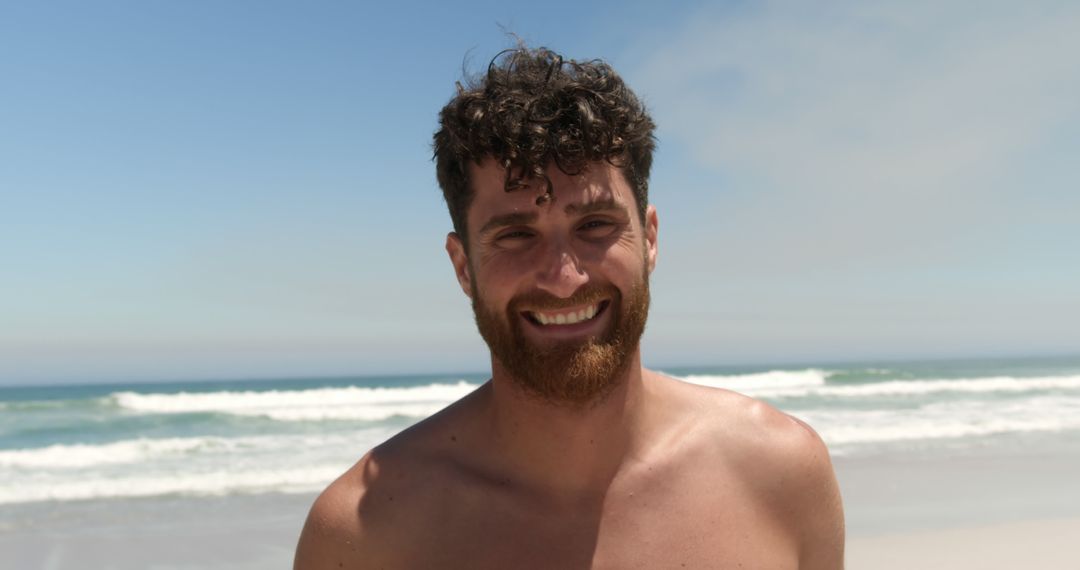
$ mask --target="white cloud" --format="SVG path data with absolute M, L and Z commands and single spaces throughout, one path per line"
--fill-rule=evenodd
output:
M 1080 3 L 786 2 L 706 8 L 692 15 L 667 39 L 641 47 L 641 65 L 625 73 L 656 115 L 662 137 L 653 190 L 661 204 L 662 264 L 654 280 L 653 348 L 677 361 L 695 353 L 701 361 L 729 361 L 1062 351 L 1080 342 L 1075 323 L 1079 318 L 1080 260 L 1080 195 L 1074 191 L 1080 167 L 1080 139 Z M 684 148 L 692 160 L 664 154 Z
M 726 188 L 717 189 L 712 202 L 726 213 L 713 243 L 733 266 L 771 272 L 815 266 L 843 266 L 886 257 L 890 261 L 929 259 L 928 245 L 946 260 L 946 251 L 971 258 L 1013 213 L 1017 203 L 1032 205 L 1039 201 L 1016 198 L 1039 193 L 1041 188 L 1019 187 L 1014 182 L 1063 124 L 1080 125 L 1080 19 L 1080 5 L 1065 3 L 772 3 L 748 12 L 705 10 L 693 16 L 670 42 L 656 50 L 634 74 L 635 88 L 646 94 L 666 136 L 683 142 L 702 165 L 720 172 L 752 197 L 748 201 L 725 202 Z

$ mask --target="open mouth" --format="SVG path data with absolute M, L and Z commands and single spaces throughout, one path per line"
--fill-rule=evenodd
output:
M 522 313 L 527 320 L 539 326 L 566 325 L 573 325 L 593 320 L 602 314 L 610 304 L 610 300 L 604 300 L 582 307 L 567 309 L 540 311 L 526 311 Z

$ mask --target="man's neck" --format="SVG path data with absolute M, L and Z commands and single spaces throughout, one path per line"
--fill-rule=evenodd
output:
M 643 437 L 649 422 L 647 390 L 639 354 L 635 353 L 613 390 L 599 402 L 583 407 L 572 407 L 544 402 L 525 393 L 496 361 L 493 365 L 493 376 L 485 413 L 494 452 L 494 461 L 517 482 L 554 497 L 575 498 L 603 493 L 622 467 L 644 452 L 647 444 Z

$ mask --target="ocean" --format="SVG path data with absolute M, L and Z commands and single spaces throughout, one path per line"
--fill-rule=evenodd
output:
M 0 388 L 0 514 L 5 505 L 58 504 L 86 501 L 105 502 L 141 498 L 168 498 L 317 493 L 370 448 L 480 386 L 485 375 L 441 375 L 244 381 L 147 383 Z M 727 388 L 762 399 L 810 423 L 826 441 L 834 457 L 865 457 L 896 452 L 962 454 L 981 449 L 1020 450 L 1041 446 L 1075 450 L 1080 442 L 1080 357 L 1026 359 L 934 361 L 791 366 L 676 368 L 660 370 L 693 383 Z M 17 521 L 0 521 L 0 527 L 18 528 Z

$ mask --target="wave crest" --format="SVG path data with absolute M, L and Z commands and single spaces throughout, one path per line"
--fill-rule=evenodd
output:
M 435 384 L 405 388 L 367 388 L 363 387 L 321 388 L 304 390 L 234 391 L 200 393 L 148 394 L 121 392 L 111 394 L 107 399 L 120 408 L 138 413 L 161 414 L 213 413 L 242 416 L 261 417 L 282 421 L 354 420 L 378 421 L 397 416 L 421 418 L 432 414 L 475 389 L 478 385 L 460 381 L 455 384 Z

